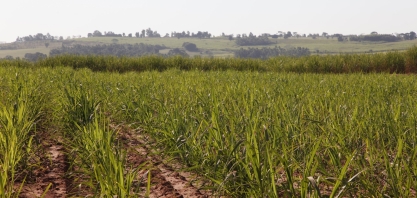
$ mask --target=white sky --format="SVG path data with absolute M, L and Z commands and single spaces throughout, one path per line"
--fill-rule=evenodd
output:
M 19 36 L 25 36 L 40 33 L 66 37 L 76 35 L 86 36 L 95 30 L 103 31 L 112 31 L 116 33 L 134 33 L 150 27 L 162 35 L 175 31 L 179 32 L 186 31 L 194 32 L 201 31 L 207 31 L 215 35 L 219 35 L 223 32 L 227 34 L 239 34 L 252 32 L 257 35 L 263 33 L 276 33 L 280 31 L 289 31 L 301 33 L 328 33 L 357 34 L 375 32 L 388 34 L 417 31 L 417 0 L 352 0 L 348 1 L 332 0 L 250 0 L 212 0 L 208 1 L 192 0 L 111 0 L 0 0 L 0 41 L 12 42 Z

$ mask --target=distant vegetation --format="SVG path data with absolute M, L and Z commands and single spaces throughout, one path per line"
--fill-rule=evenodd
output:
M 150 28 L 134 33 L 118 33 L 111 31 L 106 31 L 102 32 L 98 30 L 88 34 L 90 38 L 76 39 L 81 37 L 81 35 L 69 37 L 55 36 L 48 33 L 46 34 L 39 33 L 26 36 L 18 37 L 14 43 L 0 44 L 0 57 L 10 56 L 24 58 L 26 53 L 28 53 L 28 60 L 35 61 L 36 55 L 30 55 L 38 52 L 54 56 L 60 54 L 97 55 L 132 56 L 141 56 L 145 55 L 156 54 L 164 56 L 169 55 L 180 55 L 184 56 L 195 55 L 222 57 L 259 58 L 264 59 L 275 56 L 304 56 L 310 54 L 305 50 L 310 50 L 311 53 L 324 54 L 355 53 L 372 53 L 385 52 L 393 50 L 404 50 L 416 44 L 416 33 L 412 31 L 407 33 L 385 34 L 381 34 L 374 32 L 365 35 L 354 35 L 332 34 L 325 32 L 320 34 L 316 33 L 302 34 L 296 32 L 286 31 L 279 31 L 273 34 L 265 33 L 258 35 L 252 33 L 246 34 L 227 34 L 223 33 L 214 39 L 208 39 L 215 37 L 210 32 L 204 31 L 193 32 L 187 31 L 177 32 L 173 31 L 164 35 Z M 279 45 L 285 49 L 274 49 L 274 45 Z M 371 45 L 362 45 L 361 42 L 371 42 Z M 163 51 L 159 54 L 160 49 L 169 49 Z M 396 42 L 395 44 L 387 43 L 389 42 Z M 312 41 L 308 39 L 318 40 Z
M 125 56 L 142 56 L 147 55 L 158 54 L 160 49 L 166 49 L 166 46 L 156 45 L 149 45 L 140 43 L 142 44 L 136 44 L 132 45 L 128 44 L 123 45 L 121 44 L 99 45 L 91 46 L 80 45 L 76 45 L 72 47 L 66 47 L 64 46 L 59 49 L 54 49 L 50 51 L 50 56 L 62 55 L 63 54 L 86 55 L 102 55 Z
M 186 52 L 185 50 L 177 48 L 173 48 L 175 49 L 171 49 L 167 54 L 167 56 L 176 56 L 189 57 L 189 56 Z
M 367 35 L 354 35 L 344 36 L 340 34 L 341 35 L 335 35 L 337 36 L 339 41 L 355 41 L 360 42 L 364 41 L 373 42 L 395 42 L 405 40 L 412 40 L 416 39 L 416 33 L 412 31 L 413 32 L 407 33 L 403 33 L 395 35 L 387 34 L 379 34 L 376 32 L 372 32 L 371 34 Z
M 162 37 L 161 34 L 156 31 L 154 31 L 150 28 L 148 28 L 134 34 L 131 33 L 127 34 L 123 33 L 121 34 L 117 34 L 111 31 L 105 32 L 103 33 L 98 30 L 96 30 L 92 33 L 88 33 L 88 37 L 134 37 L 138 38 L 151 37 L 158 38 Z M 211 34 L 207 32 L 198 31 L 197 33 L 190 33 L 190 31 L 185 32 L 185 31 L 181 32 L 173 32 L 170 34 L 166 33 L 164 37 L 174 37 L 180 39 L 178 38 L 187 37 L 193 37 L 202 39 L 203 38 L 211 38 L 212 34 Z
M 196 44 L 188 42 L 184 42 L 182 46 L 188 51 L 193 52 L 197 52 L 198 50 L 197 46 L 196 45 Z
M 47 55 L 39 52 L 35 52 L 37 53 L 26 53 L 25 55 L 25 59 L 29 61 L 35 62 L 41 59 L 47 58 Z
M 182 38 L 189 38 L 187 37 L 195 38 L 206 39 L 210 39 L 212 36 L 212 34 L 206 31 L 206 32 L 199 31 L 196 33 L 191 33 L 188 31 L 186 32 L 184 31 L 180 33 L 175 32 L 171 33 L 171 37 L 174 37 L 179 39 Z M 168 37 L 167 35 L 166 37 Z
M 287 39 L 293 37 L 299 38 L 302 37 L 309 37 L 313 39 L 321 38 L 338 38 L 339 41 L 368 41 L 377 42 L 379 41 L 392 42 L 404 40 L 413 40 L 417 38 L 417 34 L 413 31 L 405 33 L 391 34 L 378 34 L 376 31 L 366 35 L 353 35 L 333 34 L 329 34 L 324 31 L 321 35 L 317 33 L 313 34 L 301 34 L 289 31 L 287 32 L 279 31 L 275 34 L 271 34 L 265 33 L 258 36 L 251 33 L 249 35 L 243 34 L 236 34 L 236 44 L 241 46 L 260 45 L 268 45 L 268 37 L 275 38 L 282 38 Z M 87 34 L 88 37 L 132 37 L 143 38 L 147 37 L 152 38 L 170 37 L 175 38 L 193 38 L 208 39 L 213 37 L 213 35 L 206 31 L 199 31 L 195 33 L 188 31 L 166 33 L 164 36 L 150 28 L 134 33 L 116 33 L 112 31 L 106 31 L 102 32 L 98 30 Z M 16 42 L 39 41 L 45 41 L 64 40 L 64 36 L 53 36 L 48 33 L 47 34 L 37 33 L 37 34 L 20 37 L 17 37 Z M 233 40 L 233 34 L 227 35 L 222 32 L 222 37 L 229 37 L 230 40 Z M 77 36 L 72 36 L 72 38 L 81 38 L 81 34 Z M 71 37 L 67 37 L 66 39 L 71 39 Z
M 390 42 L 394 42 L 399 41 L 402 39 L 393 35 L 369 35 L 359 36 L 353 35 L 355 36 L 349 36 L 349 41 L 360 41 L 358 42 L 365 41 L 377 42 L 379 41 Z
M 303 56 L 309 56 L 311 51 L 307 48 L 301 48 L 303 47 L 285 49 L 280 47 L 271 48 L 267 48 L 265 47 L 260 49 L 256 48 L 252 48 L 246 49 L 241 48 L 240 50 L 235 51 L 235 57 L 240 58 L 254 58 L 265 59 L 278 56 L 292 56 L 296 57 Z
M 41 33 L 37 33 L 39 34 L 25 36 L 21 37 L 17 37 L 16 42 L 20 42 L 37 41 L 45 41 L 62 40 L 60 41 L 64 40 L 63 36 L 53 36 L 48 33 L 45 35 Z
M 260 36 L 262 37 L 249 36 L 248 37 L 244 37 L 236 38 L 236 39 L 235 43 L 240 46 L 245 46 L 262 45 L 268 45 L 273 43 L 267 38 L 269 37 Z

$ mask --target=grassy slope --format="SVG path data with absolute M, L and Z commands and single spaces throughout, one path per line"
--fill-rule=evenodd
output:
M 304 47 L 309 48 L 312 52 L 316 52 L 316 50 L 326 53 L 362 53 L 371 50 L 375 52 L 393 50 L 403 50 L 417 44 L 417 40 L 386 43 L 380 42 L 376 43 L 366 42 L 338 42 L 336 38 L 332 39 L 318 38 L 319 39 L 303 38 L 296 38 L 284 39 L 280 38 L 278 39 L 269 39 L 275 43 L 265 47 L 273 47 L 278 46 L 286 48 L 287 47 Z M 196 55 L 206 55 L 205 51 L 210 51 L 215 56 L 226 57 L 233 56 L 233 51 L 242 48 L 242 47 L 236 45 L 234 41 L 230 41 L 224 37 L 218 37 L 210 39 L 186 38 L 176 39 L 178 38 L 131 38 L 125 37 L 123 38 L 117 38 L 119 44 L 131 44 L 140 43 L 156 45 L 164 45 L 170 48 L 181 48 L 184 42 L 191 42 L 196 44 L 203 52 L 202 54 L 198 53 L 189 53 L 191 56 Z M 23 57 L 25 53 L 39 52 L 48 54 L 50 49 L 61 46 L 61 42 L 51 43 L 50 48 L 45 48 L 43 43 L 28 44 L 20 47 L 24 49 L 14 50 L 0 50 L 0 58 L 10 55 L 17 57 Z M 91 45 L 98 44 L 108 44 L 113 43 L 113 37 L 96 37 L 94 38 L 84 38 L 76 39 L 74 43 Z M 160 53 L 166 53 L 170 50 L 164 50 Z M 251 46 L 261 48 L 266 46 Z
M 49 45 L 47 49 L 45 46 L 45 42 L 41 42 L 37 41 L 37 42 L 14 43 L 8 44 L 0 44 L 0 48 L 3 46 L 12 46 L 17 48 L 19 49 L 13 50 L 0 50 L 0 58 L 3 58 L 9 55 L 15 57 L 19 57 L 23 58 L 26 53 L 34 53 L 38 52 L 43 53 L 49 55 L 50 50 L 56 48 L 58 48 L 62 46 L 62 42 L 47 42 L 51 44 Z
M 268 46 L 269 47 L 279 46 L 284 47 L 292 46 L 295 47 L 306 47 L 313 51 L 318 50 L 323 52 L 326 51 L 334 53 L 347 52 L 363 52 L 371 50 L 376 51 L 385 51 L 394 49 L 399 50 L 403 50 L 417 44 L 417 40 L 386 43 L 381 42 L 377 43 L 365 42 L 338 42 L 336 38 L 332 39 L 327 39 L 321 38 L 317 39 L 305 38 L 296 38 L 284 39 L 281 38 L 277 39 L 269 39 L 275 43 Z M 191 42 L 196 44 L 198 48 L 216 51 L 224 51 L 240 49 L 241 47 L 236 45 L 234 41 L 230 41 L 226 38 L 218 37 L 211 39 L 183 38 L 179 39 L 175 38 L 128 38 L 118 38 L 118 43 L 126 43 L 130 44 L 141 43 L 159 45 L 163 44 L 166 46 L 171 48 L 176 47 L 181 47 L 184 42 Z M 79 39 L 76 41 L 89 42 L 112 43 L 112 38 L 99 38 L 85 38 Z M 263 46 L 252 46 L 255 47 L 265 47 Z

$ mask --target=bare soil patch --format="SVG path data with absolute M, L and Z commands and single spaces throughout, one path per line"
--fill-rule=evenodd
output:
M 133 130 L 126 126 L 122 125 L 110 126 L 119 133 L 119 139 L 123 141 L 126 147 L 130 149 L 128 152 L 128 162 L 133 168 L 147 163 L 149 165 L 151 172 L 151 187 L 149 197 L 178 197 L 197 198 L 210 197 L 209 193 L 202 190 L 198 187 L 199 185 L 197 177 L 195 174 L 183 171 L 178 168 L 182 165 L 171 163 L 169 164 L 165 162 L 158 156 L 154 155 L 149 143 L 145 141 L 147 138 L 143 135 L 142 135 L 140 130 Z M 147 171 L 144 170 L 139 173 L 142 174 L 142 186 L 147 180 Z M 142 194 L 146 193 L 145 186 L 143 186 L 141 193 Z
M 140 189 L 138 196 L 143 198 L 147 195 L 151 198 L 175 198 L 179 197 L 196 198 L 203 198 L 212 196 L 208 192 L 201 189 L 202 184 L 200 178 L 193 173 L 184 171 L 181 164 L 174 162 L 166 162 L 159 156 L 155 155 L 146 137 L 142 134 L 140 130 L 132 130 L 128 126 L 118 125 L 112 125 L 111 128 L 118 131 L 118 138 L 127 150 L 127 167 L 134 168 L 140 167 L 135 187 Z M 52 137 L 48 131 L 43 133 L 39 133 L 37 138 L 40 142 L 40 148 L 35 153 L 35 158 L 29 161 L 32 163 L 31 168 L 19 174 L 19 180 L 13 185 L 16 191 L 23 185 L 19 195 L 22 198 L 34 198 L 43 196 L 47 198 L 62 197 L 92 197 L 88 188 L 79 185 L 84 178 L 77 178 L 77 167 L 71 167 L 67 155 L 67 151 L 62 139 L 57 135 Z M 149 194 L 147 194 L 147 183 L 149 170 L 151 177 Z
M 61 197 L 66 197 L 67 193 L 67 186 L 68 182 L 65 178 L 65 174 L 68 168 L 66 157 L 64 153 L 64 147 L 59 138 L 50 136 L 49 133 L 39 133 L 39 139 L 42 140 L 40 149 L 36 152 L 37 160 L 31 160 L 32 162 L 38 164 L 32 164 L 33 169 L 27 176 L 20 193 L 19 197 L 24 198 L 41 197 L 43 194 L 45 198 Z M 14 185 L 16 191 L 22 184 L 24 178 L 20 178 Z

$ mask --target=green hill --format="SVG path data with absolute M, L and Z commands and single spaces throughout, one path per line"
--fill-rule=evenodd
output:
M 195 43 L 200 52 L 187 52 L 191 56 L 197 55 L 204 56 L 227 57 L 233 57 L 234 50 L 249 48 L 248 46 L 238 46 L 235 42 L 235 40 L 231 40 L 227 37 L 216 37 L 208 39 L 190 38 L 156 38 L 114 37 L 92 37 L 88 38 L 81 38 L 69 40 L 51 42 L 49 46 L 45 48 L 45 43 L 40 41 L 16 43 L 0 44 L 0 58 L 10 55 L 14 57 L 24 57 L 25 53 L 41 52 L 49 55 L 49 50 L 59 48 L 63 45 L 70 46 L 77 44 L 86 45 L 109 44 L 113 43 L 124 44 L 133 44 L 140 43 L 156 45 L 163 45 L 169 48 L 182 48 L 184 42 Z M 381 52 L 395 50 L 404 50 L 417 44 L 417 40 L 408 40 L 396 42 L 358 42 L 350 41 L 340 42 L 335 38 L 326 38 L 320 37 L 316 39 L 300 37 L 296 38 L 292 37 L 287 39 L 279 38 L 278 39 L 270 38 L 272 44 L 259 46 L 249 46 L 257 48 L 278 46 L 283 48 L 300 47 L 308 48 L 312 53 L 329 54 L 350 53 Z M 161 53 L 168 53 L 169 49 L 159 51 Z

